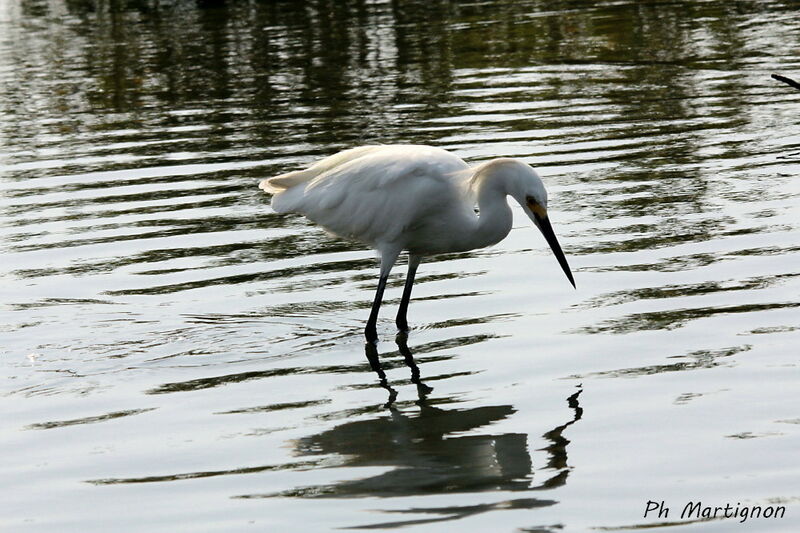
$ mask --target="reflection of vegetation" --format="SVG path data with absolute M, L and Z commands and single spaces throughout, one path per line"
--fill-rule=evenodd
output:
M 130 115 L 117 117 L 146 130 L 151 108 L 189 108 L 198 104 L 214 126 L 205 139 L 220 152 L 235 145 L 259 147 L 325 139 L 344 146 L 365 138 L 397 141 L 405 135 L 403 125 L 427 116 L 440 115 L 452 104 L 456 69 L 517 68 L 541 64 L 594 63 L 612 65 L 605 75 L 623 81 L 604 93 L 602 80 L 561 76 L 548 79 L 549 85 L 528 92 L 529 98 L 568 100 L 579 94 L 605 98 L 624 107 L 619 112 L 649 120 L 685 118 L 693 114 L 691 100 L 700 93 L 685 68 L 716 62 L 732 63 L 747 53 L 742 38 L 736 34 L 738 21 L 759 7 L 754 3 L 694 2 L 597 4 L 591 1 L 510 0 L 463 5 L 441 1 L 413 1 L 376 4 L 364 0 L 263 3 L 224 2 L 87 0 L 66 2 L 65 9 L 74 19 L 52 37 L 65 47 L 48 66 L 61 88 L 47 96 L 65 109 L 85 111 L 106 110 Z M 230 124 L 238 121 L 236 104 L 253 111 L 263 122 L 248 122 L 253 136 L 234 136 Z M 58 3 L 23 2 L 23 13 L 29 18 L 60 16 Z M 193 116 L 163 116 L 158 124 L 180 126 Z M 691 138 L 682 146 L 663 146 L 671 154 L 682 153 L 691 158 Z M 81 57 L 81 76 L 67 75 L 78 66 L 64 58 Z M 9 89 L 18 98 L 31 87 L 20 86 Z M 770 4 L 773 11 L 791 8 L 778 2 Z M 80 130 L 93 129 L 89 123 L 73 125 Z M 701 29 L 708 36 L 702 41 L 695 36 Z M 549 126 L 538 118 L 535 127 Z M 736 90 L 732 81 L 725 90 Z
M 750 350 L 750 345 L 714 350 L 703 350 L 695 351 L 685 355 L 671 357 L 684 360 L 673 363 L 621 369 L 583 374 L 569 377 L 576 379 L 595 377 L 608 377 L 612 378 L 625 377 L 635 377 L 681 371 L 712 368 L 726 364 L 724 358 L 730 357 L 736 354 Z
M 601 305 L 608 306 L 644 300 L 673 298 L 678 299 L 686 297 L 733 291 L 749 291 L 773 286 L 800 276 L 800 273 L 792 273 L 788 274 L 764 276 L 720 282 L 704 282 L 700 283 L 641 288 L 620 291 L 609 293 L 582 303 L 578 307 L 589 308 Z
M 244 414 L 270 412 L 276 411 L 297 409 L 324 404 L 330 402 L 330 400 L 307 400 L 309 401 L 280 403 L 254 407 L 250 407 L 231 410 L 218 413 L 216 414 Z
M 123 411 L 112 412 L 100 415 L 76 419 L 44 422 L 40 423 L 32 424 L 26 427 L 28 429 L 47 429 L 58 428 L 68 426 L 102 422 L 139 414 L 153 410 L 155 408 L 146 408 L 142 409 L 135 409 Z
M 109 478 L 88 480 L 85 482 L 97 485 L 133 484 L 146 483 L 154 483 L 172 481 L 180 481 L 190 479 L 198 479 L 222 476 L 249 474 L 254 474 L 275 471 L 298 471 L 309 470 L 314 468 L 320 466 L 318 462 L 312 461 L 306 461 L 277 465 L 264 465 L 249 467 L 245 467 L 222 470 L 189 472 L 131 478 Z
M 657 311 L 637 313 L 624 316 L 620 318 L 606 321 L 598 325 L 582 329 L 582 333 L 628 333 L 636 331 L 674 329 L 682 326 L 691 321 L 721 315 L 745 313 L 755 313 L 772 310 L 789 309 L 800 307 L 800 303 L 793 301 L 786 302 L 749 304 L 674 309 L 663 311 Z

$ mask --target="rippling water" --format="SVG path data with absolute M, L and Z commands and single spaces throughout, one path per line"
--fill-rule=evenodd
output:
M 800 286 L 799 226 L 800 92 L 769 78 L 773 72 L 800 77 L 800 15 L 794 2 L 395 1 L 231 2 L 60 0 L 0 0 L 0 352 L 2 421 L 0 522 L 11 531 L 217 531 L 357 528 L 480 531 L 574 531 L 661 527 L 729 531 L 739 520 L 688 520 L 678 516 L 685 503 L 788 506 L 783 520 L 750 520 L 751 529 L 785 531 L 800 527 L 800 420 L 797 407 Z M 373 252 L 327 235 L 302 218 L 272 213 L 256 182 L 353 145 L 415 141 L 443 147 L 474 163 L 496 156 L 520 157 L 540 170 L 550 192 L 553 223 L 577 276 L 573 292 L 545 244 L 518 207 L 510 238 L 490 249 L 430 258 L 421 268 L 411 308 L 409 343 L 394 342 L 393 314 L 404 279 L 401 265 L 390 280 L 377 353 L 365 352 L 362 332 L 378 273 Z M 643 516 L 647 500 L 666 501 L 669 517 Z

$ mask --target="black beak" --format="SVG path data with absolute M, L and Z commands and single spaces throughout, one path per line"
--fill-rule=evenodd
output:
M 540 217 L 534 213 L 535 220 L 539 228 L 553 252 L 567 277 L 574 288 L 576 287 L 575 282 L 566 258 L 562 250 L 550 223 L 548 217 Z

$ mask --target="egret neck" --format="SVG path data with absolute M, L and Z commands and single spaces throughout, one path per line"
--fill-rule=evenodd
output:
M 481 172 L 475 176 L 473 186 L 476 191 L 479 213 L 474 230 L 471 236 L 469 249 L 478 248 L 494 245 L 504 239 L 509 233 L 512 227 L 513 215 L 507 200 L 510 191 L 509 180 L 506 175 L 488 172 Z

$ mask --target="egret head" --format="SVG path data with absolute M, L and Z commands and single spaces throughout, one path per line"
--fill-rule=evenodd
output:
M 567 261 L 551 225 L 547 209 L 547 193 L 542 181 L 536 171 L 528 165 L 517 161 L 514 170 L 515 176 L 513 189 L 510 193 L 520 204 L 527 215 L 542 233 L 571 284 L 575 287 L 575 282 Z

